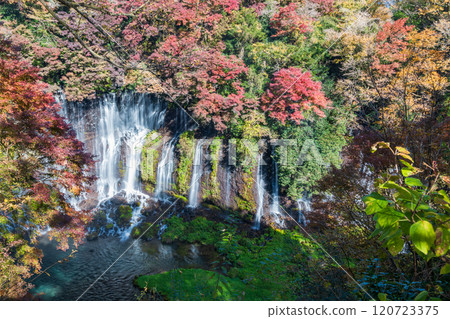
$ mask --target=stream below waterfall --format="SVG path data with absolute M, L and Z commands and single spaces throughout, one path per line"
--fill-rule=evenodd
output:
M 154 274 L 178 268 L 209 268 L 212 258 L 210 251 L 204 247 L 185 243 L 163 244 L 160 240 L 144 241 L 138 240 L 84 295 L 80 300 L 137 300 L 140 292 L 133 284 L 133 280 L 136 275 Z M 108 267 L 112 265 L 121 254 L 134 242 L 130 239 L 123 241 L 116 237 L 108 237 L 86 242 L 78 247 L 78 251 L 67 262 L 56 263 L 70 255 L 70 250 L 65 252 L 56 249 L 55 244 L 44 237 L 40 242 L 40 246 L 44 254 L 42 270 L 54 264 L 58 263 L 47 271 L 48 275 L 44 273 L 33 282 L 35 286 L 31 293 L 41 300 L 76 300 Z

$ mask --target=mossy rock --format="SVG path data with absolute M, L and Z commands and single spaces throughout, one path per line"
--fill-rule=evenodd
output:
M 239 210 L 244 211 L 253 211 L 257 208 L 255 208 L 255 204 L 252 202 L 250 202 L 239 197 L 236 197 L 235 200 L 237 204 Z
M 173 243 L 174 241 L 178 241 L 192 243 L 196 243 L 204 245 L 213 244 L 217 243 L 220 239 L 221 234 L 220 233 L 221 229 L 224 229 L 224 224 L 215 222 L 208 220 L 204 217 L 198 217 L 189 222 L 184 222 L 182 218 L 175 216 L 165 220 L 167 227 L 165 232 L 161 236 L 162 243 Z
M 184 196 L 177 194 L 171 194 L 176 198 L 182 200 L 183 202 L 188 203 L 188 199 Z
M 191 170 L 193 162 L 195 145 L 194 131 L 185 131 L 180 137 L 177 145 L 177 149 L 179 153 L 178 163 L 176 169 L 176 175 L 177 177 L 175 187 L 178 192 L 183 195 L 188 195 L 189 191 L 191 175 Z
M 206 203 L 202 203 L 202 207 L 203 206 L 209 209 L 214 210 L 221 210 L 221 208 L 213 204 Z
M 141 179 L 145 184 L 145 188 L 147 192 L 152 193 L 156 185 L 156 178 L 157 168 L 158 162 L 159 152 L 158 148 L 162 141 L 163 137 L 156 131 L 151 131 L 146 137 L 145 143 L 142 149 L 140 170 L 141 172 Z
M 130 223 L 132 216 L 133 210 L 131 206 L 127 205 L 120 205 L 118 209 L 120 216 L 119 214 L 119 218 L 118 223 L 121 225 L 119 226 L 124 226 Z
M 109 223 L 105 226 L 106 230 L 110 230 L 114 228 L 114 224 L 113 223 Z
M 134 239 L 138 238 L 142 235 L 141 239 L 148 241 L 149 241 L 156 237 L 158 233 L 159 229 L 159 225 L 153 225 L 152 227 L 152 223 L 143 223 L 132 229 L 131 235 Z
M 98 239 L 98 233 L 94 231 L 95 232 L 92 232 L 86 235 L 86 240 L 88 241 L 92 241 Z

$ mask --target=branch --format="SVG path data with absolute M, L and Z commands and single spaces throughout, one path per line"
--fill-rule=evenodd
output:
M 81 45 L 95 58 L 105 60 L 115 66 L 119 68 L 123 68 L 120 66 L 106 57 L 100 55 L 91 50 L 80 37 L 77 32 L 70 27 L 42 0 L 38 0 L 50 14 L 70 32 L 75 38 L 79 43 Z

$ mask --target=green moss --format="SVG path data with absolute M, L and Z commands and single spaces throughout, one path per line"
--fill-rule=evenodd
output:
M 140 288 L 149 290 L 154 289 L 161 294 L 170 300 L 238 300 L 244 298 L 245 285 L 242 281 L 236 278 L 230 278 L 212 271 L 197 269 L 178 269 L 159 274 L 139 277 L 135 280 L 135 284 Z M 251 294 L 246 296 L 245 300 L 261 300 L 256 291 Z
M 119 171 L 120 178 L 121 177 L 123 178 L 125 173 L 125 169 L 123 164 L 123 160 L 120 160 L 118 165 Z
M 207 200 L 208 199 L 216 203 L 221 203 L 220 192 L 220 184 L 218 180 L 218 172 L 220 156 L 220 153 L 222 142 L 220 137 L 215 137 L 211 143 L 209 147 L 210 154 L 211 158 L 211 172 L 207 182 L 202 189 L 203 193 L 203 199 Z
M 183 242 L 209 245 L 215 249 L 220 256 L 220 264 L 215 263 L 224 275 L 199 269 L 179 269 L 164 273 L 155 275 L 139 277 L 135 282 L 140 288 L 155 289 L 171 300 L 297 300 L 299 295 L 308 296 L 307 285 L 313 285 L 317 286 L 317 282 L 311 280 L 311 275 L 315 273 L 311 269 L 325 266 L 322 260 L 325 256 L 321 252 L 320 248 L 296 230 L 288 230 L 284 231 L 270 229 L 257 238 L 250 238 L 238 231 L 237 227 L 232 224 L 226 224 L 214 222 L 201 217 L 185 223 L 181 217 L 172 217 L 166 220 L 167 229 L 162 236 L 165 241 L 179 240 Z M 222 282 L 226 284 L 226 288 L 214 288 Z
M 216 206 L 217 205 L 207 203 L 203 203 L 202 206 L 208 208 L 212 210 L 220 210 L 220 207 Z
M 186 195 L 189 193 L 191 170 L 193 162 L 194 152 L 195 145 L 194 132 L 190 131 L 187 131 L 180 135 L 179 141 L 177 147 L 179 154 L 179 158 L 178 165 L 176 171 L 177 178 L 176 181 L 176 189 L 180 195 Z
M 112 223 L 108 223 L 106 226 L 106 230 L 109 230 L 113 228 L 114 226 L 114 224 Z
M 186 224 L 180 217 L 175 216 L 166 220 L 165 223 L 168 227 L 161 237 L 162 241 L 166 243 L 170 243 L 177 240 L 192 243 L 197 243 L 205 245 L 217 243 L 220 239 L 220 230 L 225 228 L 225 225 L 221 223 L 217 223 L 210 221 L 203 217 L 198 217 Z
M 162 141 L 162 137 L 158 132 L 152 131 L 147 135 L 142 151 L 140 169 L 141 167 L 141 177 L 143 182 L 145 186 L 145 190 L 149 192 L 153 192 L 156 185 L 157 173 L 157 168 L 158 162 L 159 152 L 158 148 Z
M 119 217 L 119 222 L 122 224 L 129 223 L 132 217 L 132 215 L 133 209 L 128 205 L 122 205 L 118 208 L 120 216 Z
M 142 235 L 141 239 L 146 240 L 151 240 L 156 237 L 159 230 L 159 226 L 157 225 L 152 225 L 152 223 L 143 223 L 133 228 L 133 229 L 131 233 L 132 238 L 137 238 L 141 236 Z
M 256 211 L 256 203 L 255 199 L 253 195 L 253 186 L 255 182 L 253 175 L 246 172 L 245 171 L 242 175 L 243 183 L 242 182 L 243 187 L 242 188 L 239 192 L 239 196 L 236 196 L 235 200 L 240 210 L 252 211 Z
M 188 199 L 184 196 L 176 194 L 172 194 L 174 197 L 183 201 L 186 203 L 188 203 Z

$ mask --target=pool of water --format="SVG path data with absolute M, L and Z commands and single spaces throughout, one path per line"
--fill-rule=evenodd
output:
M 33 281 L 34 287 L 31 293 L 41 300 L 77 300 L 89 287 L 134 241 L 130 239 L 124 242 L 115 237 L 107 237 L 88 242 L 78 247 L 78 252 L 66 262 L 57 263 L 59 261 L 67 257 L 70 251 L 64 252 L 56 249 L 54 242 L 50 242 L 47 238 L 43 238 L 39 244 L 44 254 L 42 270 L 55 263 L 57 264 L 47 271 L 48 275 L 44 273 Z M 136 275 L 153 274 L 181 267 L 209 268 L 210 261 L 201 247 L 189 244 L 163 244 L 158 239 L 149 242 L 138 241 L 93 285 L 83 296 L 80 300 L 137 300 L 140 293 L 138 289 L 133 286 L 133 280 Z

